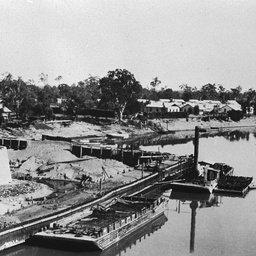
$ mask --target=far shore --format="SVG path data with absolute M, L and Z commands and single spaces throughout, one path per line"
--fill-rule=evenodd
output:
M 10 137 L 8 136 L 24 139 L 41 141 L 43 135 L 66 137 L 66 138 L 79 137 L 100 137 L 112 133 L 121 133 L 128 134 L 130 138 L 151 135 L 157 131 L 151 128 L 153 127 L 144 123 L 133 125 L 124 120 L 124 122 L 117 122 L 110 124 L 102 125 L 98 125 L 80 121 L 71 122 L 67 125 L 62 124 L 61 121 L 51 122 L 50 123 L 46 122 L 47 126 L 43 127 L 30 125 L 30 127 L 26 129 L 21 128 L 17 129 L 12 128 L 7 130 L 0 130 L 0 137 Z M 158 119 L 148 120 L 154 123 L 163 130 L 168 132 L 191 131 L 195 130 L 195 126 L 199 126 L 208 129 L 208 130 L 217 128 L 226 129 L 251 128 L 256 128 L 256 116 L 244 118 L 237 122 L 233 121 L 221 121 L 213 119 L 209 121 L 202 121 L 200 117 L 195 117 L 175 119 Z

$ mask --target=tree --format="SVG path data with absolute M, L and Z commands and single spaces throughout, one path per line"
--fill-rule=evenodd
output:
M 39 81 L 43 83 L 43 85 L 47 85 L 48 83 L 48 74 L 41 73 L 40 75 L 39 73 Z
M 199 106 L 197 105 L 195 105 L 193 110 L 194 114 L 195 115 L 199 115 Z
M 57 81 L 60 81 L 62 78 L 62 76 L 58 75 L 60 76 L 58 76 L 53 80 Z
M 89 108 L 97 108 L 98 102 L 99 97 L 100 99 L 100 94 L 99 81 L 100 81 L 99 77 L 90 75 L 87 79 L 84 80 L 83 84 L 86 96 L 86 106 Z
M 241 86 L 237 86 L 236 88 L 231 88 L 232 94 L 232 99 L 237 100 L 239 100 L 240 96 L 241 96 L 242 88 Z
M 57 88 L 58 88 L 60 96 L 61 97 L 66 99 L 68 97 L 70 90 L 70 86 L 64 83 L 60 84 L 59 84 Z
M 153 90 L 156 90 L 156 87 L 161 84 L 161 81 L 157 78 L 159 77 L 157 77 L 153 78 L 153 79 L 150 83 L 150 84 L 153 88 Z
M 200 91 L 202 96 L 202 99 L 205 100 L 216 100 L 218 96 L 217 89 L 216 91 L 216 86 L 215 84 L 211 84 L 209 83 L 203 86 L 202 87 Z
M 188 84 L 184 84 L 179 86 L 182 91 L 183 91 L 182 95 L 182 99 L 185 101 L 189 101 L 192 97 L 193 93 L 193 88 L 187 85 Z
M 125 110 L 127 103 L 133 99 L 138 99 L 142 91 L 142 87 L 139 82 L 135 79 L 134 75 L 125 69 L 116 69 L 116 70 L 108 72 L 107 76 L 100 79 L 101 100 L 100 105 L 109 107 L 116 110 L 118 113 L 119 120 L 122 120 L 124 110 Z
M 37 103 L 37 97 L 39 89 L 37 86 L 30 84 L 26 84 L 21 90 L 20 96 L 21 98 L 19 109 L 19 114 L 22 119 L 25 119 L 34 114 L 34 110 Z
M 59 97 L 59 91 L 57 87 L 55 86 L 45 85 L 42 89 L 41 87 L 38 94 L 38 98 L 37 105 L 35 108 L 35 114 L 38 115 L 45 115 L 47 119 L 53 118 L 52 117 L 53 115 L 52 110 L 50 107 L 51 103 L 55 103 L 56 102 L 58 97 Z
M 66 114 L 67 114 L 72 117 L 75 118 L 76 115 L 81 113 L 81 115 L 86 108 L 86 94 L 84 86 L 81 84 L 75 85 L 75 84 L 71 86 L 68 94 L 66 100 L 62 103 L 62 107 L 66 110 Z
M 158 92 L 158 97 L 162 99 L 172 99 L 173 97 L 173 90 L 169 88 L 165 88 L 167 89 L 164 89 Z
M 226 90 L 223 85 L 219 84 L 218 86 L 218 90 L 219 100 L 223 103 L 227 101 L 227 94 Z

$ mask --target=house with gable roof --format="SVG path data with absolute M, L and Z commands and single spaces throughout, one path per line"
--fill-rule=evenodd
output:
M 11 114 L 13 113 L 10 109 L 3 105 L 5 104 L 3 102 L 0 98 L 0 113 L 2 120 L 6 120 L 5 121 L 10 119 L 11 118 Z
M 166 112 L 166 108 L 165 107 L 164 102 L 160 101 L 153 101 L 151 100 L 149 104 L 146 105 L 145 109 L 147 113 L 161 113 Z
M 226 104 L 224 105 L 219 109 L 219 113 L 228 113 L 228 112 L 233 110 L 236 111 L 242 111 L 241 107 L 240 105 L 232 104 Z
M 241 111 L 242 113 L 242 108 L 240 104 L 237 101 L 233 100 L 228 100 L 226 104 L 224 104 L 220 107 L 218 112 L 221 113 L 228 113 L 228 112 L 233 110 L 236 111 Z
M 149 105 L 148 103 L 145 108 L 147 113 L 158 113 L 175 112 L 180 112 L 180 107 L 176 104 L 168 100 L 162 99 L 164 100 L 154 101 L 150 101 Z

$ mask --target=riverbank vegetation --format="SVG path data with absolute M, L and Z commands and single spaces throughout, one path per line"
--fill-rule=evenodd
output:
M 25 82 L 20 76 L 17 80 L 10 74 L 5 75 L 0 82 L 0 89 L 2 104 L 7 107 L 10 111 L 7 115 L 18 120 L 26 120 L 41 116 L 45 119 L 49 120 L 60 117 L 65 117 L 73 120 L 82 115 L 99 117 L 112 118 L 116 116 L 122 120 L 123 115 L 132 116 L 137 114 L 143 111 L 144 103 L 137 100 L 139 99 L 152 100 L 156 101 L 160 99 L 182 99 L 188 102 L 190 99 L 207 100 L 218 100 L 223 103 L 229 100 L 235 100 L 241 105 L 243 114 L 250 113 L 255 115 L 256 105 L 256 91 L 251 88 L 247 91 L 242 92 L 242 86 L 236 86 L 227 91 L 222 84 L 209 83 L 201 86 L 201 88 L 193 87 L 186 84 L 180 85 L 180 90 L 172 90 L 169 85 L 162 85 L 160 80 L 157 77 L 153 78 L 149 86 L 143 87 L 131 72 L 124 69 L 117 69 L 113 71 L 109 71 L 105 77 L 101 78 L 94 76 L 90 76 L 76 83 L 69 85 L 61 82 L 62 76 L 55 78 L 56 84 L 49 84 L 47 75 L 43 73 L 39 75 L 40 86 L 35 82 L 31 80 Z M 7 118 L 4 115 L 4 108 L 1 109 L 2 121 Z

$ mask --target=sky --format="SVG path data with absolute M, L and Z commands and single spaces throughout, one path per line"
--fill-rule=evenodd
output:
M 106 76 L 108 71 L 118 68 L 130 71 L 143 87 L 148 87 L 153 78 L 157 77 L 161 82 L 160 87 L 178 90 L 180 85 L 185 84 L 199 89 L 204 85 L 208 83 L 222 84 L 226 89 L 234 88 L 240 85 L 244 91 L 251 88 L 256 89 L 256 1 L 245 0 L 100 0 L 0 0 L 0 37 L 0 78 L 9 71 L 14 77 L 21 76 L 24 81 L 32 79 L 37 83 L 39 79 L 39 74 L 43 73 L 48 75 L 49 84 L 54 85 L 61 83 L 66 83 L 70 85 L 86 79 L 89 75 L 101 77 Z M 54 79 L 59 76 L 63 77 L 59 82 Z

